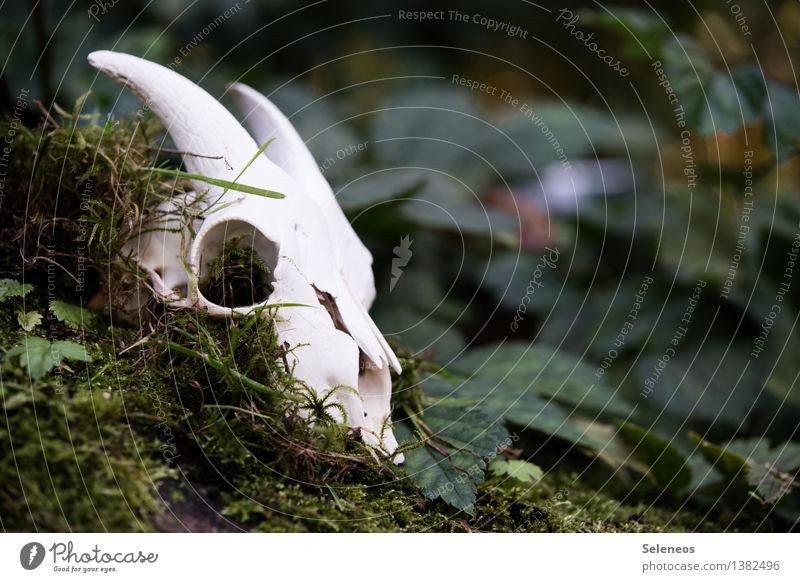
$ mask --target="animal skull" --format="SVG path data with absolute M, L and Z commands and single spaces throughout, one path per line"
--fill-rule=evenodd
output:
M 149 274 L 155 292 L 176 307 L 201 309 L 219 317 L 248 312 L 260 305 L 299 304 L 303 307 L 281 307 L 274 312 L 278 339 L 298 348 L 289 352 L 294 375 L 321 395 L 341 385 L 355 388 L 358 396 L 344 389 L 334 393 L 347 412 L 342 421 L 360 428 L 363 440 L 392 454 L 398 446 L 389 423 L 391 388 L 390 367 L 399 372 L 399 361 L 368 314 L 375 295 L 371 255 L 353 230 L 307 148 L 287 118 L 264 96 L 241 84 L 232 85 L 233 99 L 246 116 L 255 139 L 261 144 L 274 137 L 274 143 L 247 166 L 259 148 L 254 140 L 219 102 L 186 78 L 160 65 L 126 54 L 100 50 L 89 55 L 89 63 L 133 91 L 157 115 L 182 153 L 187 171 L 206 177 L 234 181 L 283 193 L 285 198 L 278 200 L 227 190 L 198 181 L 193 183 L 197 192 L 208 192 L 203 200 L 212 201 L 191 231 L 179 221 L 181 207 L 192 201 L 177 199 L 162 203 L 157 210 L 164 216 L 157 229 L 144 233 L 129 243 L 143 270 Z M 272 271 L 272 294 L 252 306 L 231 308 L 213 303 L 203 296 L 198 284 L 211 263 L 221 255 L 225 241 L 242 236 Z

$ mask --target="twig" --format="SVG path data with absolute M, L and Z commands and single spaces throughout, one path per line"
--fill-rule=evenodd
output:
M 147 342 L 152 336 L 153 332 L 143 337 L 134 343 L 120 351 L 118 355 L 121 355 L 134 348 L 138 346 Z
M 146 149 L 153 151 L 170 153 L 207 159 L 223 160 L 228 170 L 233 170 L 233 168 L 225 157 L 221 155 L 217 156 L 205 155 L 186 151 L 169 148 L 150 146 Z

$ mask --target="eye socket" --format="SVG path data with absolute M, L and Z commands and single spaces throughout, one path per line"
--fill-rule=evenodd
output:
M 203 239 L 200 261 L 199 290 L 205 299 L 212 303 L 228 308 L 245 307 L 264 303 L 273 292 L 275 280 L 274 273 L 278 258 L 278 246 L 251 224 L 240 220 L 233 220 L 220 223 L 211 228 Z

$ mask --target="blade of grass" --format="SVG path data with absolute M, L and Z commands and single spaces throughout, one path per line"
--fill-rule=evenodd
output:
M 295 401 L 300 400 L 294 395 L 278 391 L 256 381 L 242 374 L 219 361 L 207 355 L 173 342 L 169 341 L 165 343 L 169 349 L 181 355 L 196 358 L 208 364 L 211 368 L 224 375 L 232 378 L 239 382 L 245 387 L 264 394 L 274 400 L 279 400 L 283 399 Z
M 194 180 L 220 187 L 225 188 L 225 191 L 232 190 L 274 199 L 281 199 L 286 196 L 282 193 L 243 184 L 239 184 L 226 180 L 204 176 L 175 169 L 150 167 L 144 169 L 152 172 L 184 179 Z
M 265 150 L 269 147 L 274 140 L 274 138 L 272 138 L 259 147 L 257 151 L 245 165 L 239 173 L 233 182 L 238 182 L 239 179 L 258 157 L 263 154 Z
M 244 173 L 260 155 L 262 155 L 267 148 L 274 140 L 274 138 L 268 140 L 261 146 L 260 146 L 256 152 L 245 165 L 236 177 L 232 183 L 237 183 L 238 181 Z M 226 188 L 220 195 L 216 201 L 214 202 L 212 206 L 216 207 L 221 198 L 227 193 L 228 189 Z M 216 209 L 212 212 L 219 210 L 220 209 Z M 281 197 L 286 197 L 282 195 Z

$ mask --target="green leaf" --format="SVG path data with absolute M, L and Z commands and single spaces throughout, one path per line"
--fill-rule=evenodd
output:
M 25 312 L 23 311 L 17 311 L 17 321 L 24 331 L 29 332 L 42 323 L 42 315 L 36 311 Z
M 748 483 L 754 490 L 755 495 L 765 504 L 775 504 L 798 487 L 792 475 L 780 472 L 766 465 L 761 465 L 750 462 L 749 466 Z
M 763 438 L 735 439 L 725 445 L 726 449 L 747 458 L 756 463 L 766 464 L 782 472 L 792 472 L 800 469 L 800 443 L 794 442 L 778 443 L 771 448 L 768 439 Z
M 425 392 L 436 396 L 449 398 L 461 403 L 478 406 L 484 413 L 525 429 L 533 430 L 594 449 L 598 445 L 569 419 L 567 412 L 558 404 L 538 396 L 533 390 L 519 385 L 503 385 L 499 387 L 475 378 L 462 381 L 437 377 L 428 377 L 423 382 L 422 386 Z
M 710 135 L 717 131 L 732 133 L 744 125 L 755 122 L 762 114 L 767 93 L 764 78 L 760 70 L 751 66 L 738 67 L 731 70 L 715 70 L 705 50 L 692 39 L 681 35 L 665 43 L 663 49 L 663 60 L 666 73 L 686 113 L 686 122 L 703 135 Z
M 683 422 L 690 421 L 717 428 L 735 429 L 756 410 L 763 382 L 761 373 L 756 366 L 748 365 L 750 345 L 743 340 L 738 340 L 728 343 L 728 337 L 712 332 L 703 344 L 689 340 L 685 342 L 680 353 L 669 361 L 669 365 L 662 367 L 659 363 L 662 353 L 654 351 L 640 358 L 637 374 L 641 387 L 647 387 L 645 399 L 647 406 L 663 412 L 663 420 L 671 419 Z M 702 306 L 694 315 L 692 326 L 703 326 Z
M 739 95 L 738 90 L 731 76 L 726 73 L 716 72 L 711 76 L 706 92 L 708 110 L 703 113 L 711 116 L 705 124 L 701 123 L 701 127 L 705 127 L 704 133 L 712 133 L 716 131 L 722 131 L 728 133 L 732 133 L 739 129 L 747 120 L 744 114 L 751 109 L 745 110 L 744 105 Z
M 579 376 L 585 375 L 586 370 L 576 376 L 564 369 L 563 362 L 552 364 L 551 352 L 545 348 L 532 348 L 524 360 L 520 359 L 529 346 L 511 343 L 498 350 L 495 356 L 489 358 L 487 352 L 491 347 L 470 351 L 464 359 L 458 360 L 452 368 L 456 373 L 468 373 L 469 366 L 486 359 L 486 365 L 463 381 L 457 378 L 427 377 L 422 386 L 427 393 L 443 398 L 448 398 L 477 406 L 486 414 L 494 418 L 500 418 L 514 425 L 553 436 L 595 451 L 606 448 L 609 444 L 603 433 L 588 428 L 571 415 L 572 410 L 583 408 L 592 411 L 602 409 L 607 403 L 606 412 L 624 414 L 628 409 L 628 405 L 615 399 L 604 385 L 595 380 L 592 385 Z M 581 403 L 576 406 L 566 408 L 556 400 Z
M 82 307 L 55 300 L 50 302 L 49 308 L 58 321 L 62 322 L 71 329 L 76 330 L 83 326 L 89 325 L 94 322 L 95 315 Z
M 526 430 L 532 430 L 567 441 L 595 454 L 603 461 L 615 467 L 627 464 L 628 455 L 617 438 L 613 426 L 587 419 L 596 417 L 599 412 L 626 418 L 632 409 L 594 375 L 594 369 L 575 357 L 537 345 L 533 346 L 523 342 L 508 342 L 503 344 L 485 346 L 468 352 L 449 365 L 449 371 L 462 377 L 437 374 L 423 379 L 422 387 L 428 394 L 454 402 L 477 407 L 484 413 Z M 636 470 L 643 471 L 640 467 L 630 466 Z
M 552 162 L 563 164 L 562 154 L 573 161 L 583 157 L 593 157 L 599 149 L 611 155 L 645 157 L 653 151 L 652 135 L 648 135 L 649 130 L 640 118 L 620 112 L 615 117 L 597 109 L 572 102 L 567 105 L 560 102 L 529 102 L 527 113 L 511 112 L 497 123 L 497 130 L 489 134 L 477 148 L 497 173 L 510 182 L 527 182 L 535 168 L 542 168 Z M 607 184 L 594 184 L 597 195 L 608 194 Z M 558 139 L 557 143 L 548 139 L 549 131 Z
M 23 297 L 33 289 L 33 286 L 29 284 L 23 284 L 11 279 L 0 279 L 0 303 L 3 303 L 7 298 L 14 297 Z
M 633 454 L 648 466 L 648 475 L 655 483 L 668 491 L 677 493 L 687 488 L 692 480 L 692 475 L 686 458 L 668 441 L 636 425 L 626 422 L 619 425 L 621 434 L 633 448 Z
M 581 438 L 576 442 L 581 448 L 586 449 L 599 460 L 605 463 L 615 470 L 623 467 L 643 475 L 647 474 L 647 467 L 634 457 L 630 447 L 619 434 L 619 430 L 616 425 L 598 422 L 590 418 L 572 414 L 569 418 L 570 425 L 580 432 Z
M 690 436 L 706 459 L 723 478 L 726 486 L 725 490 L 733 494 L 749 493 L 766 504 L 774 504 L 797 487 L 792 475 L 781 471 L 768 463 L 761 463 L 751 458 L 747 458 L 735 452 L 732 448 L 716 445 L 704 440 L 698 435 L 691 432 Z
M 18 360 L 19 365 L 28 370 L 32 379 L 37 380 L 42 378 L 65 360 L 74 360 L 88 362 L 92 361 L 84 346 L 70 341 L 57 341 L 53 343 L 38 337 L 27 337 L 24 341 L 8 350 L 5 355 L 5 361 Z
M 713 67 L 704 49 L 693 40 L 683 35 L 679 35 L 666 42 L 662 48 L 662 59 L 667 77 L 679 99 L 686 114 L 686 123 L 704 133 L 708 133 L 712 130 L 706 115 L 708 108 L 706 88 L 709 84 L 713 72 Z
M 523 253 L 514 250 L 494 253 L 486 261 L 482 269 L 486 274 L 481 283 L 484 288 L 492 293 L 495 298 L 507 309 L 515 313 L 520 306 L 521 298 L 529 295 L 530 301 L 520 315 L 526 320 L 542 315 L 546 315 L 559 301 L 563 283 L 563 273 L 559 273 L 558 264 L 549 259 L 547 251 L 535 254 L 531 252 Z M 529 286 L 535 273 L 537 285 L 531 295 Z
M 449 231 L 472 236 L 490 236 L 499 243 L 511 246 L 517 241 L 516 232 L 518 228 L 518 219 L 509 214 L 481 207 L 472 203 L 457 201 L 451 201 L 443 204 L 435 203 L 431 205 L 423 203 L 407 204 L 401 210 L 402 216 L 420 228 Z
M 509 434 L 502 427 L 479 411 L 438 403 L 425 410 L 422 416 L 416 415 L 396 424 L 399 438 L 407 444 L 415 443 L 421 446 L 406 453 L 406 459 L 402 467 L 426 498 L 431 500 L 440 499 L 458 509 L 472 513 L 477 494 L 476 484 L 483 481 L 486 465 L 484 458 L 496 454 L 498 447 L 510 444 Z M 412 436 L 411 426 L 416 427 L 416 435 Z
M 464 173 L 475 169 L 478 164 L 472 163 L 474 152 L 481 151 L 481 146 L 492 133 L 489 124 L 481 120 L 474 101 L 468 93 L 453 86 L 436 88 L 430 87 L 417 87 L 391 92 L 390 96 L 382 105 L 380 113 L 374 119 L 371 143 L 375 144 L 373 155 L 379 156 L 379 167 L 396 167 L 450 169 L 460 168 L 459 179 L 464 179 Z M 443 143 L 443 135 L 451 144 Z
M 413 191 L 413 196 L 400 207 L 399 214 L 414 225 L 423 229 L 437 231 L 448 231 L 470 236 L 489 237 L 501 244 L 512 246 L 518 240 L 519 221 L 517 216 L 477 204 L 473 195 L 461 184 L 435 173 L 430 175 L 421 174 L 425 181 Z
M 715 70 L 705 50 L 694 41 L 681 34 L 663 44 L 662 57 L 667 75 L 684 108 L 687 124 L 698 130 L 701 135 L 709 135 L 716 131 L 734 132 L 744 124 L 752 124 L 763 115 L 765 122 L 763 138 L 778 163 L 784 162 L 795 153 L 800 142 L 800 116 L 796 115 L 800 98 L 794 89 L 766 79 L 759 68 L 748 65 L 737 67 L 731 70 Z
M 733 83 L 736 88 L 744 117 L 746 123 L 753 123 L 764 112 L 764 106 L 767 93 L 765 81 L 762 70 L 755 66 L 746 66 L 735 67 L 731 72 Z
M 491 462 L 489 468 L 493 475 L 499 477 L 507 476 L 524 483 L 532 483 L 541 480 L 544 474 L 542 469 L 538 466 L 527 461 L 515 459 L 510 460 L 500 459 L 496 459 Z
M 58 359 L 58 363 L 65 359 L 87 362 L 92 362 L 91 358 L 83 345 L 70 341 L 64 340 L 53 342 L 51 350 L 56 358 Z
M 336 193 L 336 197 L 341 207 L 346 211 L 358 210 L 384 202 L 402 199 L 419 189 L 426 181 L 425 175 L 420 170 L 401 168 L 399 169 L 389 169 L 363 175 L 344 186 Z
M 572 408 L 594 413 L 601 412 L 626 417 L 631 411 L 630 405 L 620 399 L 600 380 L 596 379 L 594 367 L 571 355 L 540 345 L 533 345 L 520 341 L 513 341 L 500 344 L 491 344 L 469 351 L 450 366 L 450 371 L 479 381 L 483 386 L 482 398 L 492 391 L 492 398 L 502 396 L 509 409 L 514 401 L 530 392 L 539 396 L 554 400 Z
M 720 446 L 706 441 L 698 435 L 694 433 L 690 433 L 690 437 L 695 443 L 702 454 L 714 467 L 719 473 L 729 481 L 734 481 L 746 477 L 747 470 L 748 466 L 745 458 Z
M 18 358 L 20 366 L 27 369 L 34 380 L 39 379 L 45 375 L 57 365 L 53 360 L 51 352 L 51 344 L 47 340 L 36 337 L 28 337 L 20 344 L 7 351 L 4 360 L 9 361 Z
M 658 250 L 658 260 L 669 273 L 675 272 L 683 282 L 694 285 L 699 278 L 721 286 L 726 279 L 731 258 L 736 249 L 739 217 L 734 208 L 725 206 L 718 208 L 712 194 L 703 191 L 696 196 L 687 196 L 683 193 L 668 193 L 664 200 L 665 208 L 663 217 L 664 225 L 659 227 L 661 240 Z M 743 239 L 746 248 L 751 247 L 756 233 L 750 230 Z M 747 276 L 745 271 L 738 276 Z M 746 255 L 742 261 L 748 261 Z
M 583 9 L 578 12 L 581 24 L 591 26 L 617 34 L 626 43 L 622 55 L 628 57 L 652 60 L 658 53 L 664 38 L 668 32 L 668 28 L 664 23 L 655 13 L 635 8 L 612 6 L 605 6 L 595 9 Z

